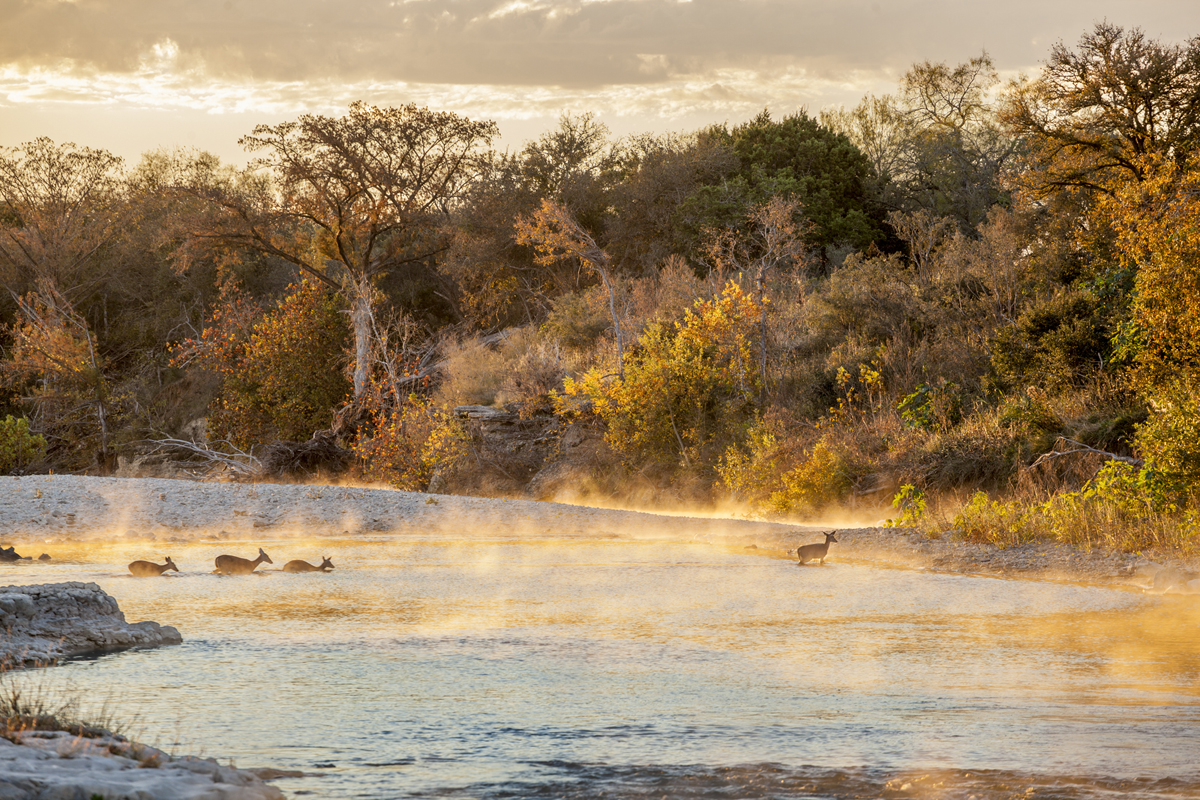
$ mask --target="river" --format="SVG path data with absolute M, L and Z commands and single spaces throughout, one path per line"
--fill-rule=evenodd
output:
M 806 566 L 740 549 L 581 537 L 521 537 L 496 533 L 173 544 L 168 552 L 184 572 L 147 580 L 127 576 L 125 562 L 164 555 L 128 543 L 63 546 L 52 564 L 4 566 L 0 583 L 92 580 L 116 597 L 129 620 L 151 619 L 180 628 L 183 646 L 110 654 L 18 676 L 45 694 L 73 694 L 125 723 L 125 732 L 174 752 L 216 756 L 242 767 L 270 766 L 308 774 L 275 782 L 290 796 L 332 798 L 1027 798 L 1200 797 L 1200 611 L 1194 599 L 1151 596 L 1109 588 L 886 568 L 833 556 L 826 566 Z M 253 556 L 261 543 L 275 560 L 264 574 L 234 578 L 208 574 L 217 553 Z M 273 572 L 292 557 L 317 563 L 326 555 L 337 567 L 327 575 Z

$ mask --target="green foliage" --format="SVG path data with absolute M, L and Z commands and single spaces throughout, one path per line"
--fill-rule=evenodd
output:
M 943 379 L 934 385 L 923 383 L 919 384 L 915 391 L 903 397 L 896 405 L 906 426 L 927 431 L 947 431 L 962 419 L 962 404 L 958 386 L 954 382 Z
M 676 219 L 696 240 L 705 229 L 742 229 L 748 211 L 774 197 L 798 201 L 805 219 L 813 225 L 808 242 L 819 249 L 835 245 L 866 246 L 880 236 L 879 224 L 867 208 L 866 186 L 871 176 L 871 167 L 865 156 L 843 135 L 832 132 L 802 112 L 774 122 L 766 110 L 748 122 L 729 130 L 721 127 L 709 130 L 706 135 L 728 144 L 740 162 L 735 174 L 699 188 L 680 205 Z
M 1028 505 L 1015 501 L 992 500 L 983 492 L 976 493 L 971 500 L 954 518 L 953 525 L 959 535 L 971 540 L 990 542 L 1002 548 L 1037 540 L 1047 540 L 1085 547 L 1101 546 L 1127 551 L 1166 549 L 1187 553 L 1196 551 L 1200 545 L 1197 513 L 1177 505 L 1174 487 L 1153 467 L 1140 468 L 1111 459 L 1081 491 L 1056 494 L 1044 503 Z
M 957 533 L 968 540 L 988 542 L 1002 548 L 1018 545 L 1031 539 L 1026 509 L 1020 503 L 1007 503 L 991 500 L 984 491 L 974 493 L 969 502 L 955 516 L 952 523 Z
M 24 469 L 45 459 L 47 454 L 47 444 L 44 436 L 30 433 L 29 420 L 8 415 L 0 424 L 0 474 L 9 474 L 18 473 Z
M 210 415 L 210 428 L 215 439 L 227 439 L 242 450 L 270 440 L 307 440 L 314 431 L 329 426 L 332 409 L 346 400 L 351 388 L 343 369 L 350 336 L 346 320 L 335 295 L 321 284 L 303 281 L 269 313 L 261 314 L 244 297 L 233 296 L 217 309 L 201 341 L 184 343 L 183 358 L 195 357 L 196 364 L 221 374 L 225 383 Z
M 1094 374 L 1105 361 L 1111 347 L 1102 315 L 1096 301 L 1086 295 L 1060 295 L 1027 307 L 1013 324 L 999 331 L 993 343 L 992 366 L 1005 386 L 1017 386 L 1031 384 L 1053 389 L 1079 383 Z
M 896 517 L 889 519 L 885 522 L 885 527 L 919 527 L 925 520 L 926 508 L 927 504 L 925 492 L 916 488 L 911 484 L 905 484 L 893 498 L 892 505 L 895 510 L 901 513 Z
M 1032 389 L 1021 395 L 1007 399 L 1001 407 L 999 423 L 1002 427 L 1036 436 L 1050 434 L 1057 434 L 1062 428 L 1062 421 L 1049 406 L 1045 393 Z
M 1200 495 L 1200 400 L 1193 389 L 1182 380 L 1174 385 L 1158 387 L 1155 396 L 1156 410 L 1137 430 L 1136 438 L 1139 449 L 1172 486 L 1176 496 L 1185 495 Z

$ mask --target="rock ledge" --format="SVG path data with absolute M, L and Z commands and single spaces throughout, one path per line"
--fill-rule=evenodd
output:
M 177 629 L 149 621 L 128 624 L 115 599 L 94 583 L 68 582 L 64 583 L 17 586 L 0 586 L 0 667 L 16 667 L 49 665 L 64 657 L 106 651 L 179 644 L 183 639 Z

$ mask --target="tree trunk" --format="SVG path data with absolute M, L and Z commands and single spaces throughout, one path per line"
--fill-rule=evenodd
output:
M 369 278 L 356 278 L 352 288 L 352 297 L 351 318 L 354 336 L 355 352 L 355 360 L 353 372 L 353 384 L 354 400 L 359 401 L 365 392 L 369 372 L 373 319 L 373 312 L 371 298 L 371 288 Z

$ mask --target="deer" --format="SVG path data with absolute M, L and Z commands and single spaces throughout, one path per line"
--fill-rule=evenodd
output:
M 150 577 L 159 576 L 168 570 L 173 570 L 179 572 L 178 568 L 173 561 L 170 556 L 166 556 L 166 563 L 161 565 L 148 561 L 140 560 L 132 562 L 128 565 L 128 569 L 133 576 L 140 577 Z
M 795 551 L 798 557 L 798 561 L 799 565 L 804 565 L 807 561 L 819 559 L 820 564 L 824 565 L 824 559 L 828 552 L 829 544 L 838 541 L 835 537 L 836 530 L 825 534 L 825 542 L 798 546 Z
M 319 571 L 326 572 L 334 567 L 329 557 L 323 557 L 323 561 L 319 566 L 315 566 L 303 560 L 293 560 L 286 563 L 283 568 L 283 571 L 289 573 L 299 573 Z
M 233 575 L 242 575 L 251 574 L 260 563 L 274 563 L 260 546 L 258 556 L 254 561 L 230 555 L 220 555 L 216 557 L 214 574 Z

